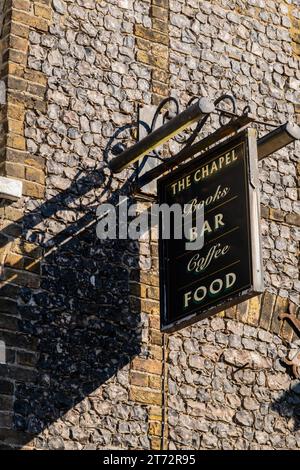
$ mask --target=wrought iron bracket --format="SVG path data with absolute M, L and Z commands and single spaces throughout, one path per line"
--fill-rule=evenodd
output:
M 134 171 L 130 178 L 130 192 L 140 192 L 142 187 L 191 157 L 206 150 L 215 144 L 253 122 L 267 126 L 276 127 L 275 129 L 258 140 L 258 160 L 262 159 L 286 145 L 300 138 L 300 127 L 289 123 L 278 127 L 274 124 L 258 121 L 250 112 L 250 105 L 245 106 L 241 115 L 237 115 L 237 106 L 235 98 L 231 95 L 225 94 L 219 97 L 212 103 L 206 98 L 193 97 L 184 111 L 180 112 L 178 100 L 173 97 L 165 98 L 157 107 L 150 125 L 138 120 L 119 128 L 110 139 L 104 153 L 104 158 L 112 172 L 118 172 L 138 160 L 142 162 L 137 166 L 133 167 Z M 177 143 L 183 148 L 175 155 L 170 158 L 165 158 L 157 151 L 158 147 L 173 137 Z M 219 117 L 220 128 L 201 140 L 195 142 L 212 113 L 217 113 Z M 140 126 L 144 127 L 147 135 L 128 148 L 122 137 L 122 133 L 129 130 L 138 130 Z M 148 171 L 141 172 L 149 157 L 158 159 L 161 163 Z M 197 124 L 186 138 L 179 134 L 193 123 Z M 163 125 L 156 128 L 159 115 L 163 115 Z M 231 110 L 220 108 L 222 102 L 229 103 Z M 114 145 L 114 141 L 121 137 L 122 141 Z M 229 120 L 226 124 L 223 119 Z
M 180 113 L 175 115 L 172 119 L 166 121 L 161 127 L 154 129 L 155 121 L 157 117 L 157 112 L 156 112 L 148 135 L 129 148 L 126 148 L 121 154 L 117 156 L 109 162 L 109 166 L 114 173 L 118 173 L 150 152 L 169 140 L 183 130 L 190 126 L 194 123 L 205 118 L 216 109 L 213 104 L 209 99 L 203 97 Z M 158 110 L 161 110 L 163 106 L 161 104 Z
M 184 150 L 190 148 L 199 135 L 212 112 L 218 113 L 220 126 L 224 127 L 224 118 L 230 121 L 235 121 L 237 107 L 235 98 L 227 93 L 218 98 L 212 103 L 209 99 L 194 97 L 190 99 L 185 110 L 180 112 L 180 108 L 178 100 L 174 97 L 168 97 L 161 101 L 153 115 L 152 122 L 148 124 L 138 119 L 134 122 L 125 125 L 117 129 L 109 140 L 104 153 L 104 159 L 108 165 L 112 172 L 119 171 L 137 158 L 132 158 L 133 153 L 138 154 L 140 161 L 139 165 L 134 167 L 134 175 L 135 183 L 137 183 L 141 172 L 145 175 L 145 171 L 141 171 L 149 157 L 158 159 L 162 165 L 170 160 L 163 158 L 157 148 L 161 143 L 163 134 L 166 140 L 173 138 L 182 148 L 179 153 L 181 155 Z M 136 144 L 129 148 L 127 146 L 128 137 L 125 137 L 128 132 L 135 133 Z M 144 128 L 145 137 L 141 140 L 138 138 L 140 126 Z M 229 103 L 230 107 L 227 106 L 226 109 L 216 108 L 222 102 Z M 191 124 L 196 121 L 196 125 L 193 130 L 189 131 L 185 128 Z M 157 128 L 158 116 L 162 116 L 162 123 L 161 127 Z M 243 110 L 243 115 L 249 114 L 249 105 Z M 160 176 L 156 174 L 148 182 Z M 184 137 L 181 133 L 184 128 Z M 159 164 L 160 171 L 163 169 Z M 156 142 L 155 146 L 152 142 Z

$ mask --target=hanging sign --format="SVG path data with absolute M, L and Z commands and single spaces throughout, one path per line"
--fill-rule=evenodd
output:
M 260 240 L 260 221 L 257 160 L 256 130 L 248 129 L 179 168 L 158 181 L 158 195 L 159 203 L 168 205 L 179 204 L 184 214 L 191 212 L 195 218 L 196 211 L 204 210 L 203 221 L 200 235 L 204 238 L 203 246 L 198 249 L 187 249 L 187 238 L 175 239 L 174 236 L 168 239 L 161 237 L 161 223 L 159 243 L 160 271 L 161 327 L 162 331 L 172 332 L 228 308 L 262 292 L 263 288 L 263 277 Z

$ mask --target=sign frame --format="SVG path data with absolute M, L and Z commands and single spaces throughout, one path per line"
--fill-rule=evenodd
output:
M 174 171 L 164 176 L 158 180 L 158 203 L 162 205 L 165 201 L 165 193 L 164 188 L 174 180 L 180 178 L 181 174 L 186 173 L 187 168 L 190 173 L 212 155 L 216 155 L 216 158 L 224 153 L 228 147 L 244 143 L 245 145 L 245 161 L 247 173 L 247 177 L 246 186 L 248 190 L 248 214 L 244 215 L 247 217 L 249 230 L 249 245 L 250 249 L 249 258 L 249 264 L 251 272 L 251 286 L 235 295 L 213 305 L 204 310 L 188 314 L 172 321 L 168 320 L 168 272 L 168 258 L 166 246 L 169 240 L 163 240 L 159 237 L 160 305 L 160 311 L 161 331 L 171 333 L 194 323 L 202 319 L 207 318 L 264 292 L 263 270 L 260 225 L 260 201 L 258 171 L 257 136 L 256 129 L 248 128 L 236 135 L 217 145 L 203 154 L 182 165 Z

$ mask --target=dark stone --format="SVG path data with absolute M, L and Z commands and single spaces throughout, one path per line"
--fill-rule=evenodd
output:
M 22 400 L 15 400 L 14 404 L 14 408 L 15 412 L 21 415 L 26 415 L 31 412 L 31 407 L 28 401 Z
M 29 418 L 27 426 L 27 431 L 30 433 L 35 434 L 39 434 L 44 428 L 44 422 L 34 416 Z
M 14 421 L 13 419 L 14 428 L 17 430 L 21 431 L 25 431 L 27 426 L 26 421 L 26 419 L 22 416 L 17 414 L 15 415 L 14 416 Z
M 24 303 L 28 303 L 32 297 L 32 293 L 31 289 L 25 287 L 21 289 L 20 290 L 20 296 L 22 300 Z
M 0 294 L 1 292 L 1 298 L 4 297 L 11 297 L 12 299 L 16 299 L 20 291 L 20 287 L 12 284 L 8 284 L 8 283 L 2 286 L 1 287 Z
M 0 309 L 1 311 L 9 314 L 14 315 L 17 313 L 17 303 L 14 301 L 10 299 L 0 298 Z
M 0 380 L 0 394 L 6 395 L 10 395 L 13 394 L 14 390 L 14 386 L 13 382 L 7 381 L 9 380 L 1 379 Z

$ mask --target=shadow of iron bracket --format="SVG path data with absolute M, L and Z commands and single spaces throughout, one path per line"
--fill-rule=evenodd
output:
M 281 313 L 280 312 L 279 317 L 281 320 L 285 320 L 285 319 L 290 321 L 294 327 L 299 337 L 300 337 L 300 320 L 293 314 L 285 313 Z
M 300 352 L 299 350 L 291 360 L 287 358 L 283 359 L 284 364 L 291 367 L 292 368 L 292 372 L 295 378 L 300 379 Z M 292 324 L 298 335 L 300 338 L 300 320 L 293 314 L 292 314 L 284 312 L 279 314 L 279 318 L 282 320 L 287 320 Z
M 287 358 L 285 358 L 282 360 L 284 364 L 291 367 L 292 368 L 292 372 L 295 378 L 300 379 L 300 350 L 294 357 L 291 361 Z

